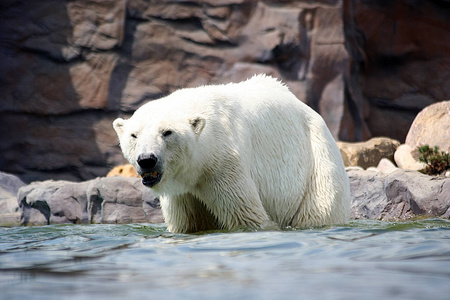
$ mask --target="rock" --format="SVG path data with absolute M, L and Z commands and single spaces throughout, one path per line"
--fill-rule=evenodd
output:
M 420 216 L 450 218 L 450 178 L 438 178 L 425 175 L 418 172 L 399 169 L 388 174 L 377 172 L 366 171 L 359 169 L 347 169 L 350 180 L 352 195 L 352 200 L 351 219 L 374 219 L 387 221 L 404 220 Z
M 146 219 L 146 222 L 151 223 L 163 223 L 164 219 L 161 211 L 159 198 L 155 197 L 148 189 L 144 189 L 143 196 L 143 208 Z
M 17 200 L 17 193 L 20 187 L 25 186 L 25 184 L 17 177 L 11 174 L 0 172 L 0 226 L 14 225 L 18 225 L 20 222 L 20 215 L 19 208 Z
M 80 183 L 61 181 L 54 181 L 36 182 L 26 186 L 13 179 L 20 187 L 18 193 L 20 218 L 22 225 L 40 225 L 66 223 L 132 223 L 141 222 L 160 223 L 164 221 L 160 210 L 159 199 L 152 195 L 149 189 L 141 184 L 141 180 L 137 178 L 116 176 L 100 178 Z M 434 177 L 425 175 L 418 172 L 398 169 L 388 159 L 382 159 L 378 167 L 364 170 L 360 167 L 350 167 L 346 168 L 349 177 L 352 197 L 351 212 L 351 219 L 373 219 L 389 221 L 404 220 L 416 217 L 433 217 L 450 218 L 450 177 Z M 0 214 L 0 221 L 5 225 L 18 225 L 19 216 L 16 216 L 15 222 L 5 222 L 9 216 Z
M 26 186 L 19 189 L 18 196 L 19 206 L 21 210 L 21 223 L 24 225 L 41 225 L 67 223 L 73 223 L 77 224 L 84 223 L 88 223 L 86 190 L 89 182 L 76 183 L 64 181 L 45 181 L 43 182 L 34 182 Z
M 406 138 L 406 143 L 398 148 L 394 156 L 397 164 L 400 168 L 410 170 L 420 170 L 425 168 L 426 164 L 419 161 L 418 147 L 425 145 L 429 145 L 431 147 L 438 146 L 441 151 L 450 151 L 450 140 L 449 136 L 450 128 L 450 101 L 444 101 L 429 106 L 421 111 L 414 120 Z
M 381 172 L 385 174 L 389 174 L 397 170 L 398 169 L 396 165 L 390 160 L 386 158 L 382 158 L 379 163 L 377 167 L 377 169 Z
M 157 223 L 164 222 L 159 207 L 159 200 L 151 194 L 150 190 L 142 185 L 141 179 L 134 178 L 112 177 L 100 178 L 94 181 L 88 192 L 90 201 L 89 206 L 90 218 L 91 222 L 108 223 L 140 223 L 144 222 Z M 101 207 L 98 211 L 98 203 L 101 203 Z M 92 208 L 97 205 L 95 212 Z
M 413 170 L 417 171 L 422 169 L 425 168 L 426 164 L 418 161 L 418 157 L 417 160 L 413 155 L 413 149 L 408 145 L 404 144 L 400 146 L 399 146 L 394 155 L 394 157 L 395 161 L 399 168 L 401 168 L 407 170 Z
M 398 141 L 387 138 L 380 137 L 370 139 L 369 141 L 357 143 L 337 142 L 338 146 L 340 149 L 345 166 L 359 166 L 365 169 L 371 167 L 376 167 L 383 158 L 386 158 L 392 161 L 394 160 L 394 155 L 395 151 L 400 144 Z
M 444 101 L 426 107 L 417 115 L 407 135 L 405 144 L 409 146 L 410 148 L 416 150 L 419 146 L 428 145 L 431 147 L 438 146 L 441 151 L 450 152 L 450 101 Z
M 128 177 L 139 177 L 139 175 L 137 173 L 135 168 L 130 164 L 124 164 L 126 165 L 122 165 L 114 167 L 106 176 L 107 177 L 119 176 Z
M 18 197 L 21 214 L 21 224 L 26 225 L 39 225 L 69 223 L 107 223 L 164 222 L 159 207 L 159 200 L 150 193 L 149 189 L 142 185 L 140 179 L 136 178 L 114 177 L 100 178 L 79 183 L 63 181 L 53 181 L 35 182 L 19 189 Z

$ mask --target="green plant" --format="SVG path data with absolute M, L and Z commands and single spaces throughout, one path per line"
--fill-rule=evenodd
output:
M 419 155 L 419 160 L 424 163 L 426 163 L 426 167 L 419 171 L 429 175 L 436 175 L 441 174 L 446 171 L 450 169 L 450 154 L 443 151 L 439 151 L 439 147 L 437 145 L 432 149 L 429 145 L 425 145 L 418 148 Z

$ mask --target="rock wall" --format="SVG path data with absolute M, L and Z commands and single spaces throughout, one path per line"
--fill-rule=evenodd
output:
M 321 113 L 336 139 L 347 141 L 365 140 L 373 136 L 388 136 L 403 142 L 415 114 L 428 104 L 450 98 L 450 86 L 443 81 L 450 76 L 450 22 L 450 9 L 446 1 L 360 1 L 354 0 L 278 1 L 226 0 L 187 1 L 105 0 L 56 0 L 34 1 L 5 0 L 0 3 L 0 120 L 0 170 L 17 174 L 26 182 L 45 179 L 84 180 L 105 175 L 112 166 L 124 163 L 111 123 L 117 116 L 126 117 L 142 104 L 183 87 L 243 80 L 255 73 L 266 73 L 283 79 L 297 96 Z
M 343 0 L 343 20 L 345 31 L 346 45 L 350 58 L 350 77 L 348 81 L 349 102 L 354 103 L 361 112 L 364 126 L 363 139 L 367 136 L 387 136 L 404 142 L 409 128 L 417 113 L 430 104 L 450 98 L 450 86 L 447 81 L 450 76 L 450 2 L 445 0 L 425 1 L 406 0 L 382 1 Z

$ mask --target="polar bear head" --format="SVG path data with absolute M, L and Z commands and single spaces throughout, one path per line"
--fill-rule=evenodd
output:
M 198 138 L 202 132 L 206 122 L 205 118 L 198 116 L 192 117 L 185 113 L 172 110 L 159 100 L 147 103 L 137 110 L 130 119 L 126 120 L 119 118 L 114 121 L 113 125 L 120 142 L 120 146 L 125 157 L 136 169 L 142 180 L 143 184 L 151 188 L 156 192 L 164 193 L 168 191 L 164 188 L 165 183 L 169 182 L 171 191 L 176 188 L 177 183 L 181 185 L 186 185 L 186 178 L 192 178 L 192 164 L 195 164 L 195 154 L 197 150 Z

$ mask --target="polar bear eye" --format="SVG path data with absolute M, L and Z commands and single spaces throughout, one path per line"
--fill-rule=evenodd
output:
M 137 135 L 133 133 L 131 135 L 132 138 L 136 139 L 137 137 Z
M 162 134 L 164 136 L 162 137 L 166 137 L 170 136 L 173 132 L 170 130 L 165 130 L 165 132 L 164 130 Z

